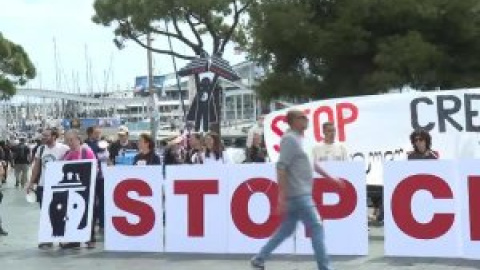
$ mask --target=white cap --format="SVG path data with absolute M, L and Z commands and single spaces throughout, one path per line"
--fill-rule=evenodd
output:
M 127 135 L 129 132 L 128 127 L 123 125 L 124 126 L 120 126 L 117 133 L 119 135 Z

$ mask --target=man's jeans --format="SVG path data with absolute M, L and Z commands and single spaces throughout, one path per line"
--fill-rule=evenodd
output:
M 258 255 L 254 257 L 254 260 L 261 262 L 265 261 L 272 252 L 287 238 L 294 233 L 298 221 L 302 221 L 305 226 L 311 233 L 312 246 L 314 251 L 317 264 L 319 270 L 331 270 L 331 268 L 324 244 L 324 230 L 315 206 L 312 196 L 307 195 L 287 199 L 287 211 L 279 228 L 265 246 L 263 247 Z
M 20 185 L 23 188 L 27 182 L 28 172 L 29 168 L 29 164 L 16 164 L 14 165 L 14 169 L 16 180 L 16 186 Z

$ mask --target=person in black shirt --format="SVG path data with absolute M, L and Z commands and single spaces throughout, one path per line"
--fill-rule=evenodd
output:
M 2 225 L 2 221 L 0 216 L 0 236 L 6 236 L 9 234 L 3 229 Z M 3 170 L 3 166 L 0 166 L 0 176 L 3 176 L 4 172 Z M 0 191 L 0 205 L 3 199 L 3 194 L 1 190 Z M 3 154 L 3 150 L 2 152 L 0 154 Z M 1 163 L 1 159 L 0 160 Z M 0 157 L 1 158 L 1 155 Z
M 414 151 L 408 153 L 408 160 L 431 159 L 438 159 L 438 154 L 431 150 L 432 139 L 430 135 L 427 131 L 423 130 L 415 130 L 410 136 L 410 140 L 413 147 Z
M 98 145 L 98 143 L 100 140 L 102 132 L 100 128 L 96 126 L 91 126 L 93 127 L 88 127 L 86 130 L 87 136 L 87 140 L 86 138 L 85 142 L 92 150 L 95 154 L 97 157 L 97 155 L 100 151 L 100 149 Z
M 31 155 L 29 147 L 26 144 L 25 138 L 20 138 L 20 143 L 12 148 L 13 159 L 14 163 L 14 170 L 15 174 L 16 182 L 15 186 L 17 187 L 21 186 L 22 190 L 27 182 L 29 166 L 31 158 Z
M 102 150 L 99 145 L 100 139 L 102 134 L 102 130 L 97 126 L 91 126 L 86 129 L 87 138 L 84 142 L 91 148 L 94 153 L 98 163 L 98 169 L 96 178 L 95 193 L 95 197 L 94 201 L 96 202 L 94 205 L 93 223 L 94 225 L 98 223 L 100 232 L 103 232 L 104 228 L 104 179 L 102 170 L 101 161 L 99 157 L 104 149 Z
M 126 150 L 137 150 L 137 146 L 135 143 L 128 140 L 129 130 L 128 132 L 128 127 L 124 126 L 120 126 L 117 134 L 118 136 L 118 141 L 115 142 L 111 144 L 108 150 L 110 154 L 110 158 L 111 164 L 115 164 L 116 162 L 115 161 L 117 157 L 122 155 Z
M 2 164 L 4 172 L 3 178 L 2 179 L 2 183 L 5 184 L 8 177 L 8 172 L 9 164 L 12 164 L 11 156 L 11 151 L 8 145 L 9 144 L 4 141 L 1 141 L 0 143 L 0 147 L 2 150 L 3 153 L 2 162 L 3 160 Z
M 139 152 L 135 157 L 134 160 L 134 165 L 160 165 L 160 159 L 154 150 L 155 144 L 153 139 L 150 135 L 146 134 L 141 134 L 139 138 L 138 144 Z
M 255 132 L 252 139 L 252 143 L 251 147 L 247 148 L 246 155 L 246 162 L 249 163 L 262 163 L 266 162 L 267 155 L 265 147 L 263 145 L 263 140 L 261 135 L 256 133 Z
M 420 129 L 412 132 L 410 136 L 410 140 L 413 147 L 414 151 L 407 153 L 407 160 L 427 160 L 438 159 L 438 155 L 433 151 L 431 150 L 431 146 L 432 142 L 431 135 L 427 131 Z M 383 193 L 379 193 L 382 194 L 377 197 L 372 198 L 372 202 L 374 205 L 374 216 L 379 224 L 383 226 L 384 218 L 384 213 L 383 204 L 384 202 L 383 197 Z

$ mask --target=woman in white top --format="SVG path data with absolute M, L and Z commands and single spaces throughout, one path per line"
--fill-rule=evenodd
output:
M 226 163 L 226 157 L 223 150 L 223 147 L 218 134 L 214 132 L 209 132 L 204 138 L 204 151 L 199 152 L 192 158 L 198 161 L 195 163 L 204 164 L 222 164 Z

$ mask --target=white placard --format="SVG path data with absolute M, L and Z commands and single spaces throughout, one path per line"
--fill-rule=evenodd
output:
M 94 160 L 80 160 L 78 161 L 71 161 L 51 162 L 47 164 L 45 172 L 45 181 L 38 239 L 40 243 L 59 242 L 87 242 L 91 240 L 91 233 L 93 214 L 93 208 L 97 169 L 97 162 Z
M 228 253 L 257 253 L 276 230 L 281 221 L 281 217 L 276 212 L 276 205 L 278 198 L 278 190 L 275 164 L 269 163 L 264 164 L 230 165 L 224 169 L 230 172 L 230 176 L 227 180 L 229 184 L 229 197 L 228 205 L 230 206 L 228 224 Z M 294 252 L 294 239 L 293 235 L 287 239 L 273 252 L 279 254 L 290 254 Z
M 462 161 L 459 165 L 460 178 L 459 181 L 459 194 L 463 194 L 459 198 L 461 209 L 459 213 L 461 217 L 462 243 L 462 255 L 464 258 L 475 259 L 480 259 L 480 160 L 469 160 L 467 161 Z
M 235 173 L 225 169 L 223 165 L 215 164 L 210 165 L 189 165 L 167 166 L 166 179 L 166 245 L 165 252 L 227 253 L 227 214 L 229 210 L 228 197 L 228 179 Z
M 385 164 L 384 204 L 385 210 L 385 254 L 389 256 L 434 257 L 449 257 L 456 258 L 461 256 L 461 246 L 460 239 L 461 219 L 457 217 L 459 206 L 456 199 L 460 195 L 457 186 L 458 181 L 457 164 L 451 161 L 405 161 L 401 162 L 390 162 Z M 445 219 L 432 225 L 427 225 L 433 221 L 434 215 L 438 218 Z M 431 189 L 435 189 L 433 196 Z M 407 210 L 411 206 L 411 211 Z
M 322 179 L 320 175 L 315 175 L 314 190 L 319 191 L 325 190 L 321 193 L 316 192 L 315 195 L 318 209 L 320 199 L 323 193 L 323 204 L 328 208 L 322 217 L 324 228 L 325 243 L 328 254 L 337 255 L 368 255 L 368 226 L 367 222 L 365 176 L 363 163 L 359 162 L 326 162 L 321 165 L 331 176 L 346 180 L 344 188 L 336 187 L 335 183 L 330 180 Z M 296 237 L 296 253 L 301 254 L 313 254 L 313 251 L 310 238 L 306 236 L 306 231 L 303 224 L 297 228 Z M 322 184 L 325 188 L 321 188 Z
M 105 249 L 111 251 L 162 252 L 164 247 L 163 228 L 162 181 L 163 183 L 162 166 L 118 166 L 116 167 L 105 167 L 103 171 L 105 180 Z

